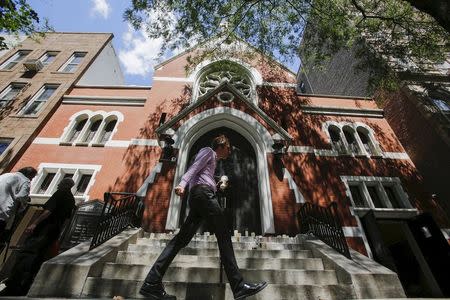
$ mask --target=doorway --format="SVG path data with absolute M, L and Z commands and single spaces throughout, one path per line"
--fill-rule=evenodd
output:
M 225 160 L 218 160 L 215 173 L 216 181 L 218 181 L 222 175 L 226 175 L 229 179 L 229 186 L 223 195 L 226 200 L 226 206 L 225 210 L 231 230 L 237 230 L 243 234 L 246 231 L 261 234 L 261 226 L 260 205 L 258 181 L 256 155 L 252 145 L 242 135 L 231 129 L 226 127 L 220 127 L 210 131 L 199 138 L 190 149 L 188 156 L 187 170 L 194 160 L 196 155 L 201 148 L 205 147 L 209 147 L 213 138 L 221 134 L 225 135 L 229 138 L 232 150 L 230 156 Z M 182 202 L 180 218 L 180 224 L 184 221 L 188 213 L 187 197 L 189 197 L 189 193 L 186 193 Z M 201 227 L 200 231 L 204 231 Z
M 423 214 L 412 218 L 400 219 L 377 218 L 372 210 L 360 218 L 360 219 L 369 244 L 372 251 L 374 260 L 397 273 L 407 296 L 410 297 L 439 297 L 448 296 L 449 291 L 447 285 L 440 281 L 444 278 L 450 277 L 449 264 L 449 247 L 445 239 L 430 215 Z M 424 232 L 424 225 L 428 229 Z M 420 231 L 415 229 L 420 227 Z M 429 240 L 424 241 L 424 237 Z

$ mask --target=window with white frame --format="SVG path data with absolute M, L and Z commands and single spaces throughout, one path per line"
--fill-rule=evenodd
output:
M 69 127 L 68 132 L 63 139 L 63 144 L 67 143 L 86 146 L 87 145 L 101 146 L 108 142 L 111 138 L 118 123 L 118 116 L 114 115 L 103 114 L 93 113 L 78 115 Z
M 350 197 L 353 207 L 358 208 L 381 209 L 408 209 L 412 208 L 411 204 L 409 203 L 408 198 L 402 187 L 399 179 L 390 177 L 345 177 L 343 178 L 347 185 L 348 191 L 348 196 Z
M 71 191 L 75 197 L 84 198 L 88 195 L 89 189 L 95 173 L 99 168 L 88 169 L 75 166 L 65 166 L 59 167 L 55 164 L 54 166 L 44 167 L 40 170 L 34 182 L 31 192 L 33 195 L 50 196 L 57 190 L 59 184 L 63 178 L 71 178 L 74 180 L 75 184 Z
M 46 66 L 52 63 L 55 59 L 58 53 L 59 52 L 51 51 L 47 51 L 42 57 L 41 55 L 40 61 L 44 64 L 42 65 Z
M 75 52 L 69 59 L 58 71 L 60 72 L 64 72 L 71 73 L 75 72 L 78 67 L 81 63 L 83 59 L 86 55 L 86 52 Z
M 367 128 L 361 127 L 363 126 L 358 126 L 357 129 L 358 136 L 367 154 L 372 155 L 379 155 L 377 148 L 373 140 L 370 135 L 370 133 Z
M 88 120 L 88 117 L 84 115 L 76 119 L 75 123 L 66 140 L 66 141 L 71 143 L 72 142 L 76 141 L 80 135 Z
M 0 70 L 10 70 L 19 63 L 30 53 L 31 53 L 31 50 L 20 50 L 17 52 L 6 61 L 0 66 Z
M 12 138 L 0 138 L 0 156 L 4 153 L 9 146 L 13 140 Z
M 115 119 L 111 119 L 107 121 L 105 122 L 107 122 L 103 129 L 102 129 L 99 139 L 98 137 L 98 142 L 101 144 L 107 143 L 112 135 L 112 133 L 117 123 L 117 120 Z
M 31 99 L 24 107 L 19 114 L 24 115 L 33 115 L 37 114 L 54 93 L 58 87 L 58 85 L 44 85 Z
M 0 94 L 0 108 L 3 107 L 7 106 L 9 102 L 15 99 L 26 85 L 25 83 L 11 83 L 10 85 L 3 90 Z
M 85 134 L 84 138 L 83 138 L 82 142 L 87 143 L 91 142 L 95 139 L 94 138 L 98 131 L 103 120 L 101 117 L 100 119 L 94 120 L 92 120 L 90 125 L 89 128 Z
M 360 148 L 359 147 L 357 139 L 355 135 L 355 131 L 352 127 L 348 126 L 344 126 L 343 128 L 343 132 L 347 143 L 347 145 L 351 153 L 356 154 L 360 154 L 361 152 Z
M 382 151 L 375 139 L 372 130 L 365 124 L 342 122 L 344 123 L 327 122 L 323 130 L 327 130 L 333 150 L 341 154 L 359 155 L 376 156 L 382 156 Z
M 328 130 L 330 137 L 333 149 L 337 151 L 339 154 L 343 154 L 347 152 L 346 149 L 345 145 L 342 139 L 341 132 L 340 128 L 334 125 L 330 125 L 328 128 Z

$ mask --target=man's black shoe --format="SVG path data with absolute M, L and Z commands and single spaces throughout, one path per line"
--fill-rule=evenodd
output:
M 261 283 L 244 283 L 242 287 L 237 291 L 234 294 L 234 296 L 235 300 L 243 299 L 259 292 L 264 289 L 267 285 L 266 281 Z
M 153 283 L 145 282 L 144 283 L 139 292 L 142 295 L 150 299 L 155 300 L 176 300 L 176 296 L 167 294 L 164 289 L 164 287 L 162 283 L 161 282 L 157 283 Z

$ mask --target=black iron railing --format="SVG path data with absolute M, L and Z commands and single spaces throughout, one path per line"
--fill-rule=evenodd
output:
M 138 197 L 134 194 L 128 193 L 104 193 L 104 204 L 102 212 L 99 218 L 98 224 L 90 246 L 90 250 L 100 245 L 121 232 L 129 226 L 140 227 L 143 210 L 143 205 L 140 197 Z
M 348 258 L 351 259 L 349 249 L 344 235 L 339 217 L 336 212 L 336 202 L 332 202 L 328 208 L 310 203 L 306 203 L 302 205 L 298 213 L 298 217 L 301 233 L 311 233 L 315 236 L 334 249 Z

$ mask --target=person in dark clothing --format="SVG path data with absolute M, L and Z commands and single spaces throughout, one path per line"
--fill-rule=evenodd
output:
M 66 220 L 71 217 L 72 212 L 75 207 L 75 201 L 70 189 L 74 186 L 74 181 L 70 178 L 63 178 L 59 184 L 57 190 L 43 206 L 44 210 L 35 221 L 30 224 L 25 231 L 29 235 L 18 254 L 10 275 L 6 282 L 6 288 L 0 292 L 0 296 L 15 296 L 26 295 L 31 285 L 35 275 L 36 275 L 45 259 L 46 254 L 51 245 L 58 240 L 62 228 Z
M 214 174 L 217 159 L 225 159 L 229 156 L 231 147 L 227 137 L 221 135 L 213 139 L 211 147 L 201 148 L 197 155 L 194 162 L 183 176 L 180 183 L 175 189 L 175 194 L 183 196 L 186 186 L 190 186 L 190 197 L 189 201 L 190 209 L 189 215 L 177 234 L 168 244 L 156 261 L 147 276 L 139 293 L 151 299 L 176 300 L 175 296 L 167 294 L 162 283 L 162 279 L 170 264 L 179 251 L 189 243 L 203 221 L 206 221 L 209 228 L 216 236 L 222 262 L 235 299 L 243 299 L 259 292 L 267 286 L 267 282 L 257 283 L 248 283 L 244 281 L 237 265 L 225 214 L 217 199 L 216 193 L 217 189 Z

